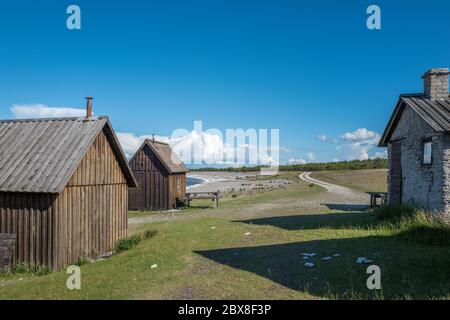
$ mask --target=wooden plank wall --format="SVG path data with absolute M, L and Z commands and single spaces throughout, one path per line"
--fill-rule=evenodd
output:
M 53 256 L 54 244 L 53 238 L 55 227 L 55 213 L 53 209 L 52 204 L 56 197 L 55 195 L 47 194 L 40 194 L 0 192 L 0 233 L 5 233 L 16 234 L 17 238 L 16 247 L 13 263 L 22 262 L 33 265 L 43 265 L 52 266 L 54 258 Z
M 57 247 L 58 265 L 53 268 L 59 269 L 67 265 L 77 262 L 80 257 L 85 256 L 93 256 L 102 255 L 114 250 L 115 245 L 119 239 L 127 236 L 128 187 L 126 184 L 91 186 L 69 187 L 59 196 L 55 204 L 58 212 L 58 225 L 59 225 L 55 246 Z
M 137 188 L 130 188 L 130 210 L 167 210 L 173 208 L 173 203 L 170 198 L 169 191 L 169 174 L 164 166 L 146 145 L 136 156 L 130 164 L 130 166 L 138 181 L 139 187 Z
M 99 255 L 105 254 L 113 250 L 117 241 L 127 235 L 128 201 L 128 188 L 126 179 L 105 134 L 100 133 L 74 174 L 65 190 L 58 198 L 56 202 L 60 228 L 58 232 L 58 237 L 60 244 L 58 251 L 59 263 L 58 268 L 76 262 L 80 256 Z
M 0 232 L 17 234 L 16 254 L 14 263 L 23 262 L 34 265 L 46 265 L 56 270 L 76 262 L 83 255 L 88 255 L 92 253 L 101 255 L 113 250 L 117 240 L 127 235 L 128 200 L 128 185 L 109 143 L 105 135 L 100 133 L 74 174 L 69 183 L 60 195 L 24 193 L 0 193 Z

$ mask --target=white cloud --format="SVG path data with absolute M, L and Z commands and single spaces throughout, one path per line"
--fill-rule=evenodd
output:
M 10 110 L 13 114 L 15 118 L 19 119 L 38 118 L 43 118 L 66 117 L 82 117 L 86 115 L 86 111 L 83 109 L 72 108 L 66 107 L 49 107 L 45 105 L 41 104 L 31 104 L 27 105 L 13 105 Z
M 343 134 L 340 138 L 345 142 L 341 145 L 337 146 L 337 149 L 344 159 L 349 160 L 365 160 L 369 159 L 369 151 L 376 147 L 381 137 L 379 133 L 369 130 L 365 128 L 361 128 L 352 132 L 348 132 Z
M 368 151 L 374 146 L 358 143 L 360 142 L 356 142 L 354 143 L 347 143 L 336 147 L 339 153 L 342 154 L 343 158 L 347 160 L 368 160 L 369 156 Z
M 359 141 L 359 142 L 363 141 L 367 141 L 378 140 L 378 141 L 375 142 L 378 143 L 381 136 L 377 133 L 373 131 L 369 131 L 369 130 L 365 128 L 361 128 L 352 132 L 348 132 L 343 134 L 341 138 L 346 141 Z
M 170 144 L 174 152 L 183 162 L 187 164 L 228 165 L 232 166 L 261 164 L 266 165 L 276 163 L 266 152 L 267 150 L 258 150 L 256 145 L 242 144 L 234 147 L 228 144 L 224 143 L 222 137 L 218 134 L 214 134 L 205 132 L 199 133 L 195 131 L 191 131 L 184 135 L 175 138 L 169 137 L 155 136 L 155 139 Z M 132 133 L 118 132 L 117 136 L 127 157 L 130 159 L 145 139 L 151 139 L 152 135 L 142 135 L 138 136 Z M 240 152 L 247 155 L 246 160 L 237 159 L 237 154 Z M 249 159 L 251 154 L 256 155 L 256 159 Z
M 315 161 L 317 160 L 315 154 L 312 152 L 308 152 L 307 155 L 309 161 L 312 162 L 310 161 Z
M 289 164 L 305 164 L 308 162 L 304 159 L 302 159 L 290 158 L 288 161 Z
M 373 159 L 387 159 L 388 155 L 387 150 L 383 151 L 385 152 L 376 152 L 374 156 L 373 155 Z
M 323 134 L 319 134 L 317 137 L 318 140 L 325 143 L 335 144 L 339 141 L 337 139 L 328 137 L 327 135 Z

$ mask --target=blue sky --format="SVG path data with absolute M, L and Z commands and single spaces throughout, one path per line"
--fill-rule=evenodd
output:
M 279 1 L 258 0 L 152 1 L 17 1 L 1 1 L 0 8 L 0 118 L 12 118 L 11 106 L 40 104 L 52 107 L 84 107 L 84 96 L 94 95 L 94 113 L 108 115 L 116 131 L 139 136 L 153 133 L 168 137 L 175 128 L 192 129 L 194 120 L 202 120 L 204 128 L 232 129 L 237 128 L 280 128 L 280 144 L 283 148 L 282 160 L 330 161 L 371 156 L 380 151 L 372 147 L 377 133 L 382 133 L 399 93 L 422 92 L 421 74 L 431 67 L 449 67 L 450 2 L 443 0 L 413 1 Z M 373 31 L 366 29 L 366 8 L 375 3 L 382 9 L 382 29 Z M 66 27 L 66 7 L 76 3 L 81 9 L 82 29 L 70 31 Z M 369 130 L 355 132 L 359 127 Z

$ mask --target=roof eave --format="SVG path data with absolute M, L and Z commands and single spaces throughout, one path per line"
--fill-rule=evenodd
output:
M 122 165 L 122 169 L 124 172 L 124 174 L 127 179 L 127 183 L 130 188 L 137 188 L 138 184 L 136 179 L 127 160 L 120 143 L 110 122 L 108 117 L 104 117 L 106 118 L 106 123 L 105 125 L 108 129 L 112 139 L 114 143 L 113 146 L 118 150 L 115 150 L 119 153 L 118 160 Z
M 396 105 L 381 138 L 377 146 L 380 147 L 387 147 L 389 142 L 389 139 L 395 127 L 395 123 L 402 112 L 401 108 L 403 104 L 404 103 L 403 98 L 404 95 L 400 95 Z

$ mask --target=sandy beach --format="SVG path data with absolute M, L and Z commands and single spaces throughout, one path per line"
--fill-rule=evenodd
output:
M 218 191 L 221 193 L 247 193 L 253 191 L 260 191 L 273 189 L 287 186 L 293 183 L 291 180 L 274 176 L 273 177 L 260 175 L 256 172 L 246 172 L 242 173 L 230 172 L 190 172 L 187 176 L 192 178 L 201 179 L 205 182 L 200 184 L 191 186 L 187 188 L 187 192 L 209 192 Z

